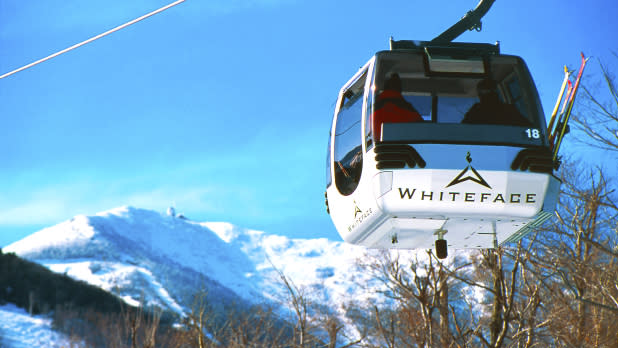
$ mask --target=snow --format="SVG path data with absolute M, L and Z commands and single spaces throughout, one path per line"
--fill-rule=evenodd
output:
M 182 307 L 171 297 L 167 291 L 150 271 L 146 268 L 128 264 L 87 260 L 74 260 L 71 262 L 63 263 L 51 260 L 39 260 L 39 262 L 55 272 L 65 274 L 75 279 L 79 279 L 115 294 L 117 288 L 126 287 L 130 287 L 136 277 L 144 278 L 145 282 L 153 290 L 150 292 L 156 296 L 149 298 L 149 304 L 167 308 L 181 315 L 184 314 Z M 122 296 L 125 302 L 133 306 L 139 306 L 141 302 L 129 296 Z
M 54 348 L 55 347 L 75 347 L 80 345 L 76 342 L 72 342 L 70 338 L 51 329 L 51 318 L 41 315 L 31 316 L 23 309 L 9 303 L 4 305 L 0 306 L 0 346 L 6 348 L 21 348 L 44 347 Z
M 66 274 L 117 294 L 132 304 L 139 303 L 141 294 L 130 287 L 140 283 L 140 290 L 149 290 L 146 296 L 150 304 L 162 305 L 179 313 L 191 303 L 184 303 L 168 290 L 176 280 L 169 274 L 171 268 L 194 271 L 195 277 L 202 275 L 217 282 L 246 300 L 260 302 L 266 299 L 280 298 L 284 289 L 276 270 L 280 270 L 299 288 L 313 289 L 325 300 L 336 302 L 349 298 L 349 293 L 359 293 L 358 300 L 374 296 L 358 290 L 359 284 L 368 285 L 371 275 L 357 273 L 357 260 L 363 258 L 367 252 L 365 248 L 325 239 L 295 239 L 242 228 L 226 222 L 193 222 L 153 211 L 124 206 L 100 213 L 93 216 L 80 216 L 37 232 L 5 248 L 5 252 L 12 252 L 42 264 L 56 272 Z M 160 271 L 161 265 L 168 265 L 165 272 Z
M 133 243 L 168 259 L 218 280 L 225 286 L 229 287 L 236 292 L 243 295 L 252 296 L 256 289 L 247 282 L 239 282 L 238 279 L 242 279 L 244 275 L 252 270 L 252 266 L 243 253 L 229 246 L 217 236 L 204 230 L 199 224 L 162 215 L 156 212 L 125 207 L 96 215 L 105 218 L 112 223 L 112 229 L 119 231 L 123 231 L 122 235 Z M 92 223 L 98 223 L 99 219 L 92 218 Z M 134 233 L 138 230 L 142 233 Z
M 345 316 L 343 305 L 352 302 L 361 303 L 382 304 L 389 300 L 382 293 L 388 289 L 372 274 L 362 269 L 359 263 L 375 257 L 380 251 L 325 239 L 296 239 L 239 227 L 227 222 L 195 222 L 165 213 L 125 206 L 88 216 L 80 215 L 54 226 L 42 230 L 4 248 L 4 252 L 14 252 L 21 256 L 44 265 L 51 270 L 92 284 L 117 295 L 132 305 L 145 304 L 163 307 L 182 316 L 191 310 L 193 296 L 203 289 L 211 297 L 260 303 L 271 301 L 287 306 L 288 295 L 280 277 L 279 271 L 312 303 L 318 303 L 338 312 L 341 318 Z M 428 256 L 425 251 L 389 250 L 393 258 L 401 254 L 401 263 L 407 263 L 416 260 L 422 264 Z M 468 292 L 463 296 L 475 302 L 481 294 Z M 455 262 L 456 253 L 452 252 L 446 262 Z
M 96 232 L 88 223 L 88 217 L 81 215 L 75 217 L 69 221 L 64 222 L 60 224 L 34 233 L 12 244 L 11 245 L 11 251 L 20 254 L 27 252 L 36 252 L 54 246 L 62 246 L 70 243 L 74 245 L 85 244 L 94 236 Z
M 229 289 L 242 298 L 255 302 L 285 298 L 285 292 L 278 271 L 282 272 L 295 286 L 315 295 L 317 300 L 330 303 L 343 303 L 352 298 L 356 301 L 377 300 L 382 287 L 369 272 L 360 272 L 358 262 L 377 253 L 366 248 L 324 239 L 295 239 L 242 228 L 226 222 L 195 222 L 175 217 L 171 214 L 125 206 L 88 216 L 80 216 L 40 231 L 5 248 L 5 252 L 13 252 L 42 264 L 55 272 L 63 273 L 117 294 L 132 304 L 138 304 L 145 290 L 145 299 L 149 304 L 162 306 L 181 314 L 190 303 L 182 303 L 179 294 L 169 289 L 183 280 L 170 273 L 170 269 L 178 268 L 182 274 L 192 270 L 191 277 L 206 277 Z M 405 251 L 394 251 L 408 260 L 426 258 L 425 252 Z
M 5 252 L 12 252 L 42 264 L 53 270 L 111 291 L 125 285 L 137 277 L 152 290 L 151 297 L 178 310 L 179 306 L 161 284 L 174 282 L 165 272 L 180 272 L 186 277 L 203 275 L 218 282 L 244 298 L 259 298 L 260 292 L 252 276 L 256 273 L 253 264 L 242 251 L 230 245 L 200 224 L 147 210 L 130 207 L 121 207 L 91 216 L 81 216 L 40 231 L 4 248 Z M 140 292 L 134 292 L 131 296 L 133 303 L 140 300 Z M 128 291 L 117 293 L 126 298 Z M 165 270 L 152 269 L 159 267 Z

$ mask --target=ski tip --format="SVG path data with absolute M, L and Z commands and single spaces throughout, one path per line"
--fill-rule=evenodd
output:
M 584 53 L 580 51 L 581 57 L 583 62 L 587 62 L 587 60 L 591 57 L 585 57 Z

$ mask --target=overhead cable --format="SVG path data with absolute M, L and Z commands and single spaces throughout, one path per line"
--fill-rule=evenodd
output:
M 46 57 L 9 72 L 2 75 L 0 75 L 0 79 L 7 77 L 21 71 L 25 70 L 38 64 L 46 61 L 79 47 L 87 44 L 112 33 L 127 27 L 142 20 L 164 11 L 185 1 L 186 0 L 178 0 L 158 9 L 126 23 L 100 34 L 79 43 L 67 48 L 52 54 Z

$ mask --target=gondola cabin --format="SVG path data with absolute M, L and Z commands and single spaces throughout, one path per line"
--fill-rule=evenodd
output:
M 521 238 L 531 227 L 539 224 L 553 214 L 561 181 L 554 176 L 555 164 L 552 159 L 544 115 L 534 83 L 524 62 L 520 57 L 500 54 L 498 45 L 455 43 L 433 45 L 429 42 L 407 41 L 391 41 L 391 49 L 377 53 L 344 85 L 339 94 L 329 139 L 327 162 L 327 208 L 339 234 L 347 242 L 373 248 L 435 248 L 439 257 L 446 257 L 446 248 L 491 248 Z

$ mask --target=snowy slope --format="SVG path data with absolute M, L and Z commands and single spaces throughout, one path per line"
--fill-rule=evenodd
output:
M 87 282 L 119 295 L 131 304 L 138 304 L 140 300 L 180 313 L 190 310 L 194 295 L 201 290 L 207 290 L 209 297 L 232 301 L 241 298 L 249 302 L 273 301 L 284 304 L 287 297 L 277 270 L 281 271 L 304 294 L 313 302 L 326 304 L 369 301 L 373 303 L 385 300 L 378 292 L 383 286 L 368 272 L 359 270 L 358 261 L 370 257 L 377 252 L 341 242 L 336 242 L 325 239 L 295 239 L 242 228 L 223 222 L 196 222 L 153 211 L 128 207 L 122 207 L 90 216 L 77 216 L 70 220 L 42 230 L 8 246 L 4 250 L 45 265 L 52 270 Z M 406 259 L 427 257 L 425 252 L 400 251 Z
M 70 338 L 51 329 L 51 319 L 44 316 L 30 316 L 26 311 L 11 304 L 0 306 L 0 347 L 21 348 L 46 347 L 52 348 L 61 347 L 78 347 L 77 342 L 72 342 Z
M 201 223 L 206 227 L 213 231 L 225 241 L 243 251 L 253 263 L 262 280 L 261 288 L 264 295 L 276 301 L 286 298 L 284 289 L 277 270 L 281 271 L 298 289 L 311 296 L 312 300 L 324 303 L 345 303 L 351 298 L 361 301 L 374 296 L 378 286 L 369 274 L 359 271 L 358 261 L 372 253 L 365 248 L 341 242 L 336 242 L 325 239 L 293 239 L 277 235 L 270 235 L 260 231 L 245 230 L 228 223 Z
M 244 253 L 228 244 L 208 229 L 196 223 L 151 211 L 129 207 L 122 207 L 91 216 L 77 216 L 70 220 L 37 232 L 4 248 L 4 252 L 13 252 L 28 259 L 45 265 L 52 270 L 83 280 L 119 295 L 135 305 L 143 297 L 146 302 L 178 311 L 191 304 L 193 294 L 205 288 L 211 294 L 226 297 L 235 294 L 248 299 L 259 297 L 261 293 L 254 278 L 254 266 Z

